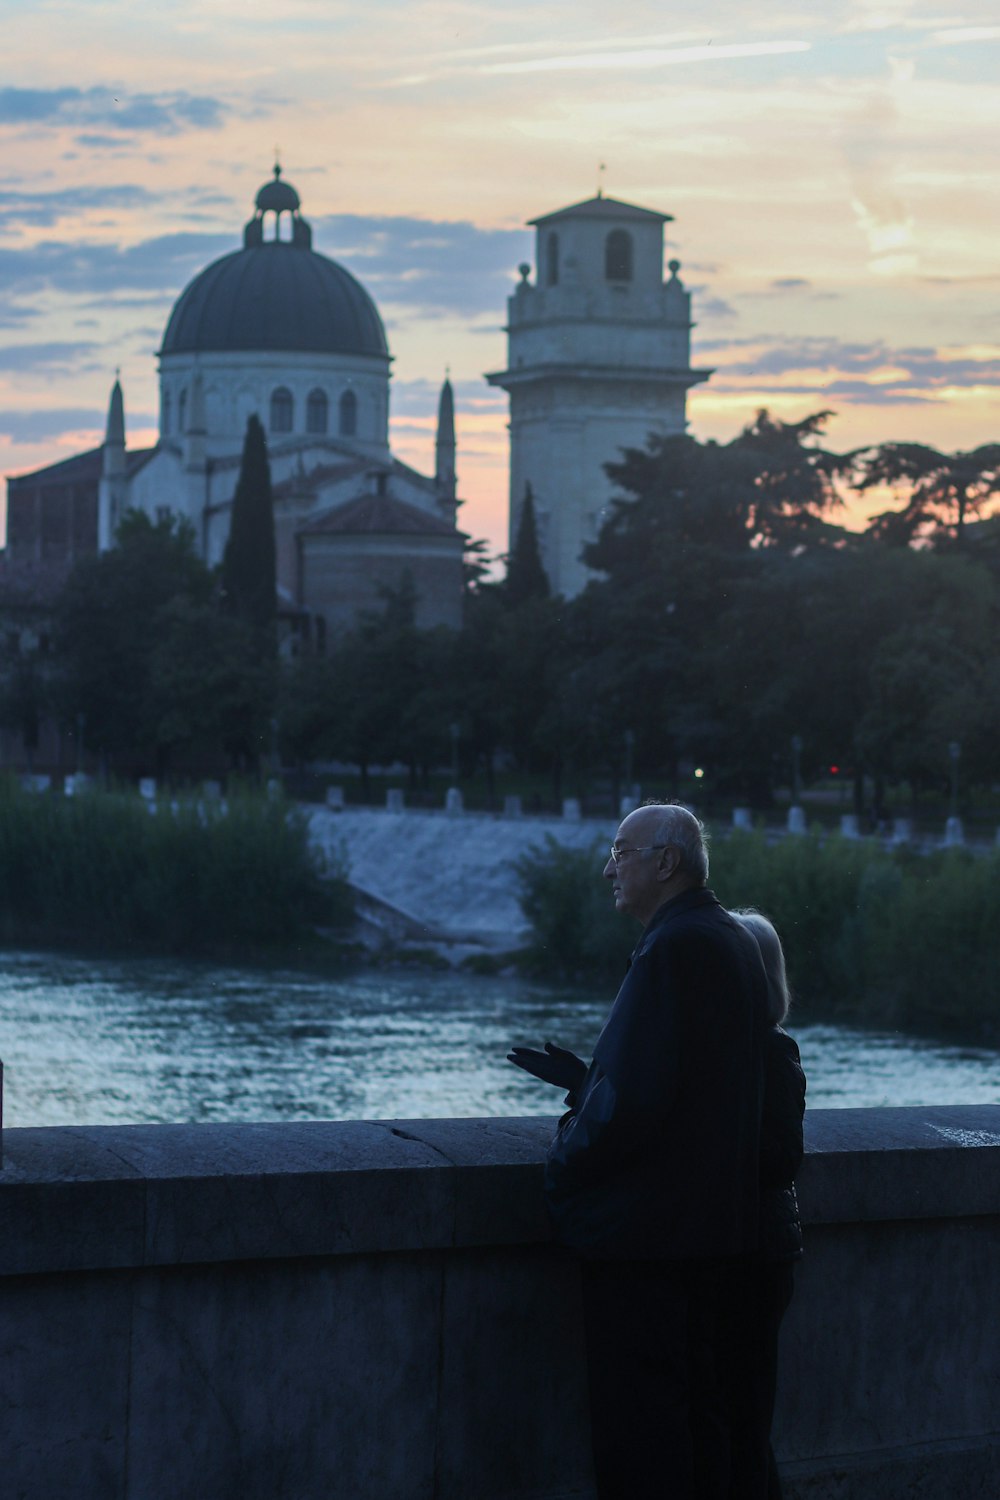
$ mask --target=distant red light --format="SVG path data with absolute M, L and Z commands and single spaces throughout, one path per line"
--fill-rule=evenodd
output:
M 831 774 L 835 775 L 839 773 L 839 767 L 835 765 L 828 767 Z

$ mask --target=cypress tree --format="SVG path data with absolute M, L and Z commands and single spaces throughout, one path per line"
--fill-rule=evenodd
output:
M 242 454 L 240 471 L 232 508 L 229 535 L 222 564 L 222 582 L 225 604 L 230 613 L 260 631 L 273 631 L 277 603 L 274 516 L 270 469 L 263 426 L 255 413 L 249 417 Z
M 549 597 L 550 585 L 541 560 L 532 490 L 529 482 L 525 489 L 514 547 L 509 556 L 505 584 L 506 601 L 513 608 L 533 599 Z

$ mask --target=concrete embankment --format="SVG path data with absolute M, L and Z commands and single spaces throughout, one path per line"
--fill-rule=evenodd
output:
M 369 898 L 373 917 L 381 904 L 388 928 L 397 914 L 395 936 L 506 948 L 515 947 L 527 929 L 518 900 L 514 862 L 530 847 L 544 845 L 547 836 L 569 848 L 607 850 L 618 825 L 613 821 L 528 817 L 509 819 L 483 814 L 448 815 L 436 812 L 349 808 L 339 813 L 317 808 L 310 813 L 311 836 L 320 848 L 342 847 L 347 858 L 350 879 L 363 898 Z M 595 852 L 595 871 L 598 875 L 605 858 Z
M 577 1266 L 550 1243 L 541 1200 L 542 1158 L 554 1124 L 539 1118 L 7 1130 L 0 1183 L 0 1394 L 3 1494 L 17 1500 L 330 1500 L 592 1500 Z M 988 1500 L 1000 1471 L 1000 1107 L 812 1111 L 799 1189 L 808 1248 L 784 1332 L 776 1443 L 789 1500 Z

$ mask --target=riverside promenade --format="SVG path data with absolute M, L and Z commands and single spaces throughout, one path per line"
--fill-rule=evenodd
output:
M 27 1129 L 6 1131 L 0 1185 L 0 1438 L 4 1496 L 14 1500 L 553 1500 L 592 1500 L 577 1267 L 550 1242 L 541 1199 L 542 1160 L 554 1121 L 514 1119 Z M 800 1193 L 807 1248 L 786 1326 L 775 1444 L 789 1500 L 995 1500 L 1000 1460 L 1000 1106 L 809 1112 Z

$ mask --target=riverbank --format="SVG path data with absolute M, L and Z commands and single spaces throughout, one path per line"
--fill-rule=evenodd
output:
M 309 841 L 307 820 L 280 800 L 235 792 L 225 802 L 194 798 L 150 805 L 132 793 L 92 792 L 71 797 L 28 793 L 10 778 L 0 781 L 0 942 L 7 946 L 84 947 L 98 951 L 156 952 L 251 957 L 313 946 L 317 929 L 342 930 L 350 920 L 351 904 L 333 850 L 325 865 Z

